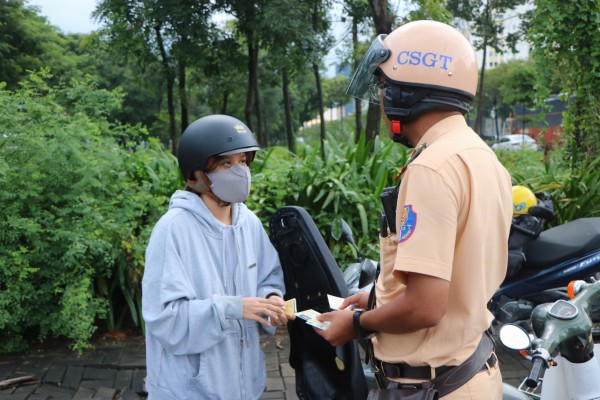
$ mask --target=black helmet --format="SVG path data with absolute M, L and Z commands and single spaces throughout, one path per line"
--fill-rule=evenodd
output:
M 211 115 L 196 120 L 185 129 L 180 140 L 178 148 L 178 163 L 184 179 L 188 180 L 190 172 L 206 170 L 208 159 L 212 156 L 238 153 L 243 152 L 254 152 L 260 148 L 249 128 L 238 119 L 225 115 Z

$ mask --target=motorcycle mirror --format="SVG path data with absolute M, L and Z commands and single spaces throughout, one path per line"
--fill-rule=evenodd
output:
M 331 226 L 331 237 L 337 241 L 341 241 L 340 240 L 343 234 L 342 219 L 336 218 L 333 222 Z
M 529 334 L 521 327 L 517 325 L 513 324 L 506 324 L 501 327 L 499 334 L 499 338 L 501 343 L 508 348 L 515 350 L 521 350 L 529 348 L 531 346 L 531 342 Z
M 331 234 L 334 239 L 338 241 L 345 241 L 354 244 L 353 236 L 351 228 L 348 224 L 344 219 L 338 218 L 332 224 L 331 230 Z
M 344 241 L 350 243 L 355 250 L 360 259 L 360 253 L 357 246 L 354 241 L 352 231 L 348 223 L 344 219 L 338 218 L 332 223 L 331 230 L 331 235 L 335 240 L 340 241 Z

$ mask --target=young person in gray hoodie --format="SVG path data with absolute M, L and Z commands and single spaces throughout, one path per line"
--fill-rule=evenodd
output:
M 146 252 L 145 269 L 142 285 L 142 309 L 146 327 L 147 378 L 146 385 L 150 400 L 220 399 L 227 400 L 259 399 L 264 391 L 266 379 L 264 356 L 259 344 L 259 324 L 272 335 L 276 326 L 285 324 L 290 316 L 284 315 L 283 275 L 277 252 L 272 245 L 260 221 L 243 203 L 249 195 L 251 179 L 249 165 L 259 147 L 248 127 L 237 119 L 223 115 L 213 115 L 196 120 L 185 130 L 180 141 L 178 155 L 179 166 L 187 183 L 185 189 L 176 191 L 171 198 L 169 209 L 153 229 Z

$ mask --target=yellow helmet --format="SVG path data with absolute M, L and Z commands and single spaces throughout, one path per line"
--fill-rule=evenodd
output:
M 528 212 L 529 208 L 537 205 L 537 198 L 531 190 L 526 187 L 520 185 L 512 186 L 513 208 L 513 217 L 517 217 Z

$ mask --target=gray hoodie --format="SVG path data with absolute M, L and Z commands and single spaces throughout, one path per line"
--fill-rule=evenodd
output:
M 142 309 L 146 326 L 147 386 L 150 400 L 177 399 L 217 399 L 236 400 L 259 399 L 264 391 L 266 376 L 263 352 L 260 347 L 257 321 L 242 320 L 242 297 L 264 297 L 271 293 L 284 294 L 283 275 L 278 256 L 259 219 L 242 204 L 233 204 L 232 209 L 233 225 L 225 225 L 214 218 L 199 196 L 185 191 L 176 191 L 171 198 L 169 210 L 154 227 L 146 252 L 145 269 L 142 285 Z

